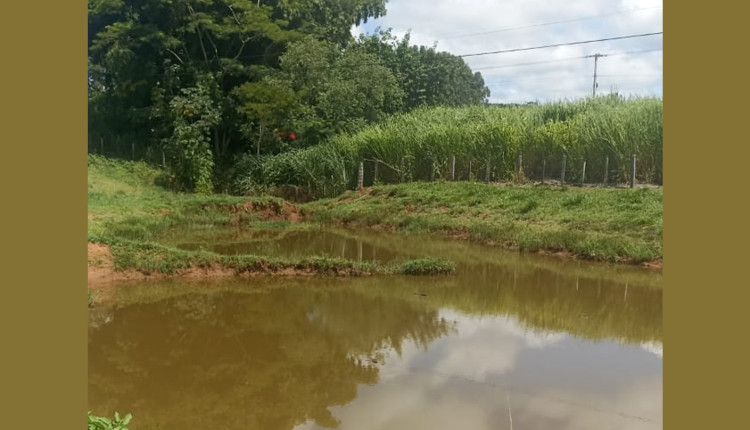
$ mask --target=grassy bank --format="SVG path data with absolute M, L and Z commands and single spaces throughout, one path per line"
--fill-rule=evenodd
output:
M 230 270 L 237 275 L 245 273 L 260 273 L 277 274 L 282 273 L 351 276 L 381 274 L 425 275 L 444 274 L 451 274 L 455 272 L 455 262 L 443 259 L 414 259 L 395 264 L 386 265 L 373 262 L 359 262 L 346 259 L 321 256 L 313 256 L 295 259 L 272 257 L 257 255 L 222 255 L 205 251 L 189 251 L 178 249 L 152 242 L 142 242 L 118 239 L 109 239 L 96 242 L 109 246 L 115 269 L 122 271 L 133 270 L 147 275 L 151 274 L 172 275 L 196 269 L 210 271 Z
M 123 238 L 134 240 L 149 240 L 162 231 L 178 225 L 201 225 L 205 226 L 243 224 L 256 222 L 285 221 L 298 215 L 297 208 L 281 199 L 272 197 L 241 197 L 222 195 L 201 195 L 170 192 L 158 185 L 165 175 L 162 170 L 139 162 L 121 161 L 90 155 L 88 167 L 88 238 L 101 239 Z
M 631 189 L 569 188 L 538 186 L 500 186 L 461 182 L 441 182 L 377 186 L 358 193 L 350 192 L 336 198 L 316 201 L 301 206 L 312 221 L 371 228 L 386 228 L 405 233 L 432 233 L 529 251 L 565 252 L 583 259 L 614 261 L 642 262 L 662 258 L 662 189 Z
M 258 255 L 225 256 L 205 251 L 187 251 L 167 246 L 164 240 L 169 234 L 187 226 L 210 231 L 219 226 L 270 227 L 277 229 L 309 228 L 316 222 L 376 229 L 388 229 L 404 233 L 425 233 L 503 246 L 524 251 L 562 253 L 589 260 L 638 263 L 660 259 L 662 255 L 662 190 L 653 188 L 636 189 L 568 188 L 545 186 L 500 186 L 466 182 L 437 182 L 376 186 L 360 192 L 348 192 L 336 198 L 315 201 L 298 207 L 276 197 L 205 196 L 169 192 L 157 185 L 164 173 L 143 163 L 123 162 L 92 156 L 89 160 L 89 242 L 107 245 L 113 270 L 160 274 L 171 274 L 193 270 L 222 270 L 237 273 L 284 273 L 345 275 L 391 273 L 427 274 L 450 273 L 455 265 L 446 261 L 418 260 L 393 267 L 328 257 L 280 258 Z
M 317 256 L 294 259 L 275 258 L 259 255 L 222 255 L 205 251 L 188 251 L 166 246 L 158 242 L 159 237 L 173 229 L 188 226 L 209 228 L 229 225 L 278 228 L 303 219 L 299 209 L 281 199 L 270 197 L 238 197 L 222 195 L 207 196 L 173 193 L 163 189 L 157 185 L 163 173 L 157 169 L 142 163 L 125 162 L 90 156 L 88 173 L 88 241 L 106 246 L 108 251 L 89 258 L 89 267 L 108 267 L 121 272 L 134 271 L 142 274 L 169 275 L 193 273 L 197 270 L 217 274 L 221 272 L 245 273 L 351 275 L 382 274 L 447 274 L 455 271 L 455 264 L 445 260 L 414 260 L 392 265 L 388 265 Z

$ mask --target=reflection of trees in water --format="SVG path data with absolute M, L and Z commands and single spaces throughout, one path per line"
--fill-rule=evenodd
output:
M 349 291 L 281 289 L 259 294 L 220 294 L 176 296 L 160 302 L 121 308 L 112 322 L 92 332 L 89 350 L 89 408 L 99 414 L 111 414 L 115 409 L 132 411 L 140 426 L 146 428 L 158 424 L 171 428 L 226 428 L 289 429 L 310 418 L 322 426 L 335 427 L 338 421 L 329 413 L 329 407 L 348 403 L 355 398 L 358 384 L 375 384 L 378 380 L 378 368 L 360 358 L 374 355 L 384 348 L 400 349 L 405 340 L 410 339 L 425 346 L 431 341 L 448 333 L 449 325 L 438 317 L 437 310 L 408 301 L 366 296 Z
M 473 315 L 511 315 L 530 329 L 565 332 L 588 339 L 599 339 L 608 338 L 637 343 L 662 340 L 662 290 L 658 288 L 644 287 L 624 281 L 581 277 L 577 274 L 565 275 L 556 271 L 525 267 L 517 268 L 512 265 L 492 264 L 478 264 L 468 267 L 460 276 L 422 279 L 413 278 L 396 280 L 397 285 L 390 286 L 377 279 L 362 280 L 360 286 L 363 294 L 397 296 L 437 308 L 451 308 Z M 417 290 L 427 296 L 413 295 Z
M 591 339 L 612 338 L 635 342 L 662 340 L 662 290 L 657 288 L 646 288 L 623 281 L 582 277 L 578 274 L 566 276 L 557 272 L 537 270 L 532 271 L 492 266 L 486 267 L 482 270 L 476 270 L 477 278 L 482 274 L 483 282 L 469 282 L 474 285 L 484 285 L 480 288 L 468 288 L 466 292 L 474 298 L 473 308 L 481 312 L 490 309 L 492 305 L 481 299 L 487 296 L 487 289 L 494 287 L 495 294 L 499 299 L 493 302 L 500 312 L 512 314 L 525 324 L 542 329 L 568 332 L 574 335 Z

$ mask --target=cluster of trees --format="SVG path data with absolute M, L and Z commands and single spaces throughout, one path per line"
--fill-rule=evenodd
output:
M 431 48 L 411 46 L 408 35 L 400 40 L 386 31 L 356 39 L 350 35 L 350 27 L 385 14 L 385 0 L 89 0 L 89 132 L 91 148 L 99 148 L 100 141 L 155 160 L 164 157 L 180 189 L 211 193 L 222 182 L 239 154 L 272 154 L 319 144 L 335 134 L 355 132 L 392 114 L 422 106 L 445 105 L 454 106 L 485 103 L 490 95 L 479 72 L 474 74 L 461 58 Z

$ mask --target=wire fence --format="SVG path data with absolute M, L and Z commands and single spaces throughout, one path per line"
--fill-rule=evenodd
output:
M 562 186 L 625 188 L 662 186 L 662 168 L 661 157 L 649 157 L 641 164 L 637 155 L 626 156 L 616 155 L 591 158 L 572 157 L 559 154 L 544 156 L 534 153 L 527 155 L 521 153 L 514 157 L 507 156 L 497 160 L 455 155 L 439 162 L 427 157 L 409 159 L 404 157 L 395 165 L 376 159 L 361 159 L 357 166 L 345 168 L 341 175 L 349 179 L 345 189 L 355 190 L 376 185 L 394 184 L 410 182 L 459 181 L 470 182 L 526 184 Z M 144 162 L 153 166 L 167 168 L 168 156 L 163 148 L 151 146 L 146 147 L 120 139 L 107 140 L 89 137 L 88 152 L 109 157 Z M 330 197 L 339 191 L 335 187 L 319 189 L 297 184 L 277 184 L 265 189 L 266 193 L 299 202 L 308 201 L 323 197 Z
M 637 155 L 627 157 L 617 156 L 606 156 L 594 159 L 587 159 L 563 155 L 559 157 L 538 157 L 524 160 L 523 154 L 519 154 L 511 167 L 507 161 L 501 162 L 452 156 L 447 162 L 435 163 L 428 159 L 415 160 L 410 163 L 405 161 L 399 166 L 392 166 L 375 159 L 361 159 L 355 188 L 359 189 L 378 184 L 388 184 L 418 181 L 465 181 L 495 183 L 532 183 L 563 186 L 612 187 L 662 186 L 662 173 L 661 164 L 647 163 L 645 167 L 639 167 Z

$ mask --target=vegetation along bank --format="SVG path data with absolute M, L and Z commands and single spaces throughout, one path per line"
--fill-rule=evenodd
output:
M 318 256 L 288 259 L 256 255 L 225 256 L 206 251 L 186 251 L 160 243 L 159 237 L 172 229 L 188 226 L 246 226 L 261 229 L 307 228 L 319 223 L 391 230 L 403 233 L 428 233 L 493 244 L 526 251 L 561 253 L 578 258 L 605 261 L 639 263 L 659 261 L 662 253 L 661 235 L 662 192 L 660 188 L 615 189 L 541 186 L 502 186 L 472 182 L 418 182 L 394 185 L 381 185 L 327 199 L 296 205 L 277 197 L 257 197 L 176 193 L 162 187 L 167 171 L 143 163 L 115 160 L 92 155 L 89 159 L 88 178 L 89 282 L 94 284 L 117 280 L 170 276 L 248 276 L 259 273 L 353 275 L 382 274 L 425 274 L 450 273 L 456 268 L 452 262 L 438 259 L 413 260 L 396 265 L 385 265 Z

